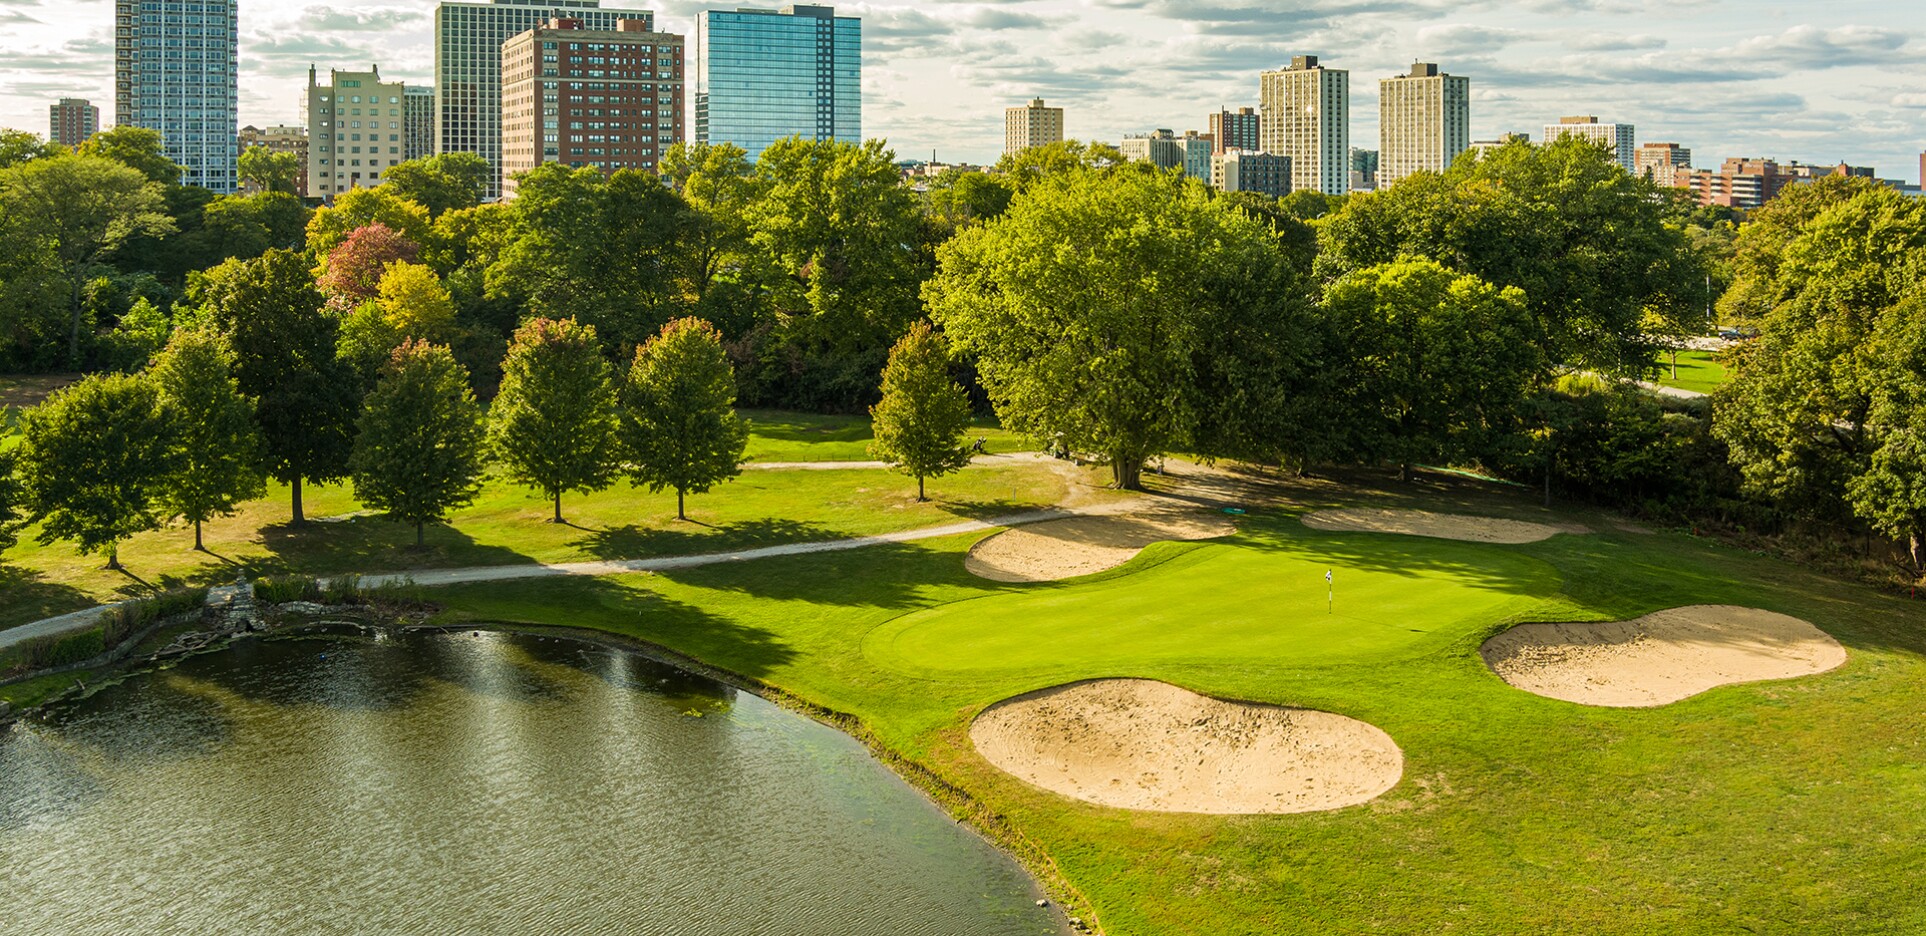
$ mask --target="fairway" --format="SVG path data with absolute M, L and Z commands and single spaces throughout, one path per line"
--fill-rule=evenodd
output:
M 1450 545 L 1407 537 L 1307 534 L 1291 538 L 1259 534 L 1206 545 L 1161 544 L 1117 572 L 1053 585 L 1014 586 L 992 595 L 905 615 L 878 628 L 864 641 L 864 652 L 875 663 L 908 674 L 933 676 L 987 669 L 1056 669 L 1069 659 L 1094 666 L 1213 661 L 1232 655 L 1257 664 L 1300 665 L 1374 661 L 1424 652 L 1504 621 L 1522 620 L 1558 611 L 1544 602 L 1558 590 L 1552 567 L 1503 547 Z M 1333 590 L 1327 593 L 1325 571 L 1333 570 Z
M 1720 352 L 1702 351 L 1683 351 L 1678 354 L 1677 377 L 1673 376 L 1670 353 L 1661 353 L 1658 358 L 1658 370 L 1655 382 L 1661 385 L 1694 392 L 1709 394 L 1726 381 L 1726 370 L 1720 362 Z

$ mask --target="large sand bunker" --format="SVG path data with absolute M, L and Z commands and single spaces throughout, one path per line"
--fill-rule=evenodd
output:
M 1583 704 L 1620 707 L 1655 706 L 1674 702 L 1722 685 L 1803 676 L 1831 670 L 1845 661 L 1847 653 L 1831 636 L 1802 620 L 1766 610 L 1724 605 L 1694 605 L 1660 611 L 1627 621 L 1576 623 L 1533 623 L 1516 626 L 1487 640 L 1479 651 L 1490 668 L 1511 685 L 1540 695 Z
M 979 753 L 1002 770 L 1043 789 L 1101 805 L 1130 809 L 1221 814 L 1288 813 L 1327 810 L 1367 802 L 1398 783 L 1403 767 L 1401 751 L 1385 732 L 1365 722 L 1326 712 L 1215 699 L 1149 679 L 1103 679 L 1050 688 L 1004 700 L 985 710 L 971 725 L 970 736 Z
M 1167 540 L 1194 540 L 1230 535 L 1236 528 L 1224 515 L 1185 505 L 1126 515 L 1084 516 L 1048 521 L 1010 529 L 978 542 L 966 556 L 965 569 L 980 577 L 1005 582 L 1030 582 L 1062 579 L 1106 570 L 1122 565 L 1152 543 Z
M 1438 513 L 1420 510 L 1377 508 L 1344 508 L 1315 511 L 1301 517 L 1302 524 L 1320 530 L 1395 533 L 1476 542 L 1511 544 L 1538 542 L 1560 533 L 1583 533 L 1585 528 L 1573 525 L 1559 525 L 1479 516 Z

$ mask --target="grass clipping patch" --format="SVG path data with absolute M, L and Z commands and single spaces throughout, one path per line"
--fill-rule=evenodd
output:
M 999 582 L 1031 582 L 1056 580 L 1096 573 L 1121 566 L 1152 543 L 1169 540 L 1199 540 L 1234 534 L 1235 524 L 1219 513 L 1187 507 L 1171 507 L 1124 516 L 1089 516 L 1047 521 L 1010 529 L 975 543 L 965 560 L 965 568 L 974 575 Z
M 1539 695 L 1582 704 L 1617 707 L 1646 707 L 1672 703 L 1722 685 L 1803 676 L 1829 671 L 1845 662 L 1846 652 L 1834 638 L 1805 621 L 1772 611 L 1727 605 L 1694 605 L 1660 611 L 1624 622 L 1524 623 L 1488 639 L 1479 650 L 1490 669 L 1513 686 Z
M 1317 530 L 1392 533 L 1483 543 L 1522 544 L 1542 541 L 1560 533 L 1582 533 L 1590 531 L 1576 525 L 1557 525 L 1479 516 L 1438 513 L 1420 510 L 1373 508 L 1346 508 L 1315 511 L 1302 517 L 1303 525 Z
M 1385 732 L 1371 725 L 1333 713 L 1214 699 L 1157 680 L 1105 679 L 1074 683 L 1017 696 L 992 705 L 974 720 L 969 733 L 977 751 L 995 766 L 1035 786 L 1087 802 L 1126 809 L 1217 814 L 1292 813 L 1334 809 L 1369 801 L 1395 786 L 1402 774 L 1402 752 Z

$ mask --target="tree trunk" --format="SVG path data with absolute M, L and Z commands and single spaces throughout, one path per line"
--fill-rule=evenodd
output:
M 1552 486 L 1555 460 L 1555 456 L 1548 451 L 1544 477 L 1544 490 L 1543 494 L 1544 506 L 1548 508 L 1552 506 Z
M 1914 532 L 1909 537 L 1909 548 L 1916 576 L 1921 569 L 1921 554 L 1922 544 L 1919 532 Z
M 1123 490 L 1142 491 L 1141 474 L 1144 459 L 1131 457 L 1115 457 L 1112 462 L 1114 484 L 1117 488 Z
M 425 545 L 424 528 L 424 523 L 418 521 L 416 525 L 417 537 L 416 544 L 418 548 Z
M 925 493 L 924 480 L 923 476 L 917 475 L 918 489 L 918 501 L 923 502 L 927 500 Z
M 202 538 L 202 520 L 194 520 L 195 538 L 194 551 L 206 552 Z
M 677 513 L 677 519 L 683 521 L 687 520 L 685 512 L 685 490 L 679 486 L 677 489 L 678 504 Z
M 109 558 L 106 569 L 110 571 L 121 571 L 122 567 L 118 560 L 117 549 L 117 542 L 110 543 L 109 552 Z
M 1670 351 L 1671 357 L 1671 379 L 1678 380 L 1678 350 L 1675 348 Z
M 1399 480 L 1406 483 L 1413 481 L 1413 472 L 1411 463 L 1408 461 L 1401 461 L 1399 471 Z
M 554 512 L 552 523 L 561 524 L 565 523 L 561 509 L 561 494 L 558 490 L 553 496 Z
M 302 478 L 296 474 L 291 485 L 292 502 L 291 511 L 291 525 L 300 526 L 304 524 Z
M 69 363 L 77 369 L 80 363 L 79 342 L 82 313 L 82 290 L 79 270 L 77 268 L 70 273 L 71 290 Z

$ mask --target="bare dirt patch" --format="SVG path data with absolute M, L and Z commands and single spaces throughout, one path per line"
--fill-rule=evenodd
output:
M 974 544 L 965 560 L 966 569 L 977 576 L 1002 582 L 1030 582 L 1062 579 L 1102 571 L 1122 565 L 1152 543 L 1167 540 L 1199 540 L 1234 534 L 1234 524 L 1222 513 L 1184 505 L 1162 505 L 1127 515 L 1081 516 L 1014 527 Z
M 1647 707 L 1672 703 L 1722 685 L 1797 677 L 1824 672 L 1843 664 L 1847 654 L 1835 639 L 1804 620 L 1765 610 L 1725 605 L 1694 605 L 1660 611 L 1625 622 L 1535 623 L 1518 625 L 1487 640 L 1479 650 L 1487 665 L 1510 685 L 1539 695 L 1583 704 L 1617 707 Z
M 0 376 L 0 406 L 22 408 L 38 405 L 54 392 L 79 380 L 80 374 L 40 374 L 36 375 L 22 375 Z
M 978 752 L 997 767 L 1037 787 L 1096 804 L 1127 809 L 1218 814 L 1293 813 L 1335 809 L 1372 800 L 1397 784 L 1403 769 L 1402 752 L 1385 732 L 1367 723 L 1328 712 L 1214 699 L 1162 682 L 1139 679 L 1103 679 L 1069 684 L 1014 697 L 990 706 L 973 721 L 969 734 Z
M 1560 533 L 1579 533 L 1590 532 L 1584 527 L 1573 524 L 1554 524 L 1470 515 L 1438 513 L 1424 510 L 1380 508 L 1341 508 L 1316 511 L 1303 516 L 1300 521 L 1310 528 L 1329 531 L 1355 531 L 1404 534 L 1474 542 L 1513 544 L 1540 542 Z

